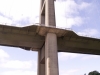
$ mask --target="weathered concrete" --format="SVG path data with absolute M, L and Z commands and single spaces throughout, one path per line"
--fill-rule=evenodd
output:
M 44 50 L 45 52 L 44 48 L 44 46 L 42 49 L 38 51 L 38 70 L 36 71 L 38 71 L 37 75 L 45 75 L 45 54 Z
M 40 0 L 40 15 L 39 22 L 40 24 L 44 24 L 45 26 L 45 0 Z
M 46 29 L 44 29 L 38 28 L 37 32 L 41 35 L 45 35 L 45 46 L 44 44 L 45 48 L 45 60 L 44 58 L 45 62 L 45 75 L 59 75 L 58 66 L 58 57 L 57 53 L 58 55 L 57 48 L 57 35 L 51 31 L 51 33 L 46 32 Z M 45 26 L 56 26 L 55 19 L 55 11 L 54 4 L 54 0 L 41 0 L 41 5 L 40 9 L 41 7 L 40 12 L 40 24 L 43 23 L 41 24 L 45 24 Z M 39 66 L 40 69 L 37 69 L 40 71 L 37 71 L 41 73 L 42 70 L 41 69 L 41 65 L 39 65 L 40 67 Z M 45 30 L 46 33 L 44 33 Z M 39 73 L 38 75 L 40 75 Z M 43 52 L 42 53 L 43 55 Z
M 59 75 L 58 63 L 58 59 L 57 44 L 57 35 L 56 34 L 51 32 L 52 33 L 46 33 L 45 40 L 45 75 Z M 45 0 L 45 26 L 53 26 L 54 27 L 55 26 L 56 27 L 55 17 L 55 13 L 54 0 Z
M 59 70 L 58 65 L 58 58 L 57 45 L 57 38 L 56 34 L 52 33 L 48 33 L 46 37 L 45 44 L 45 65 L 46 63 L 45 68 L 45 72 L 46 70 L 45 75 L 59 75 L 59 73 L 58 68 Z
M 55 14 L 55 13 L 54 0 L 45 0 L 46 2 L 45 7 L 46 5 L 45 10 L 45 26 L 55 26 L 56 27 Z
M 42 47 L 45 41 L 45 37 L 47 33 L 53 33 L 57 35 L 58 53 L 59 52 L 72 52 L 79 53 L 92 54 L 96 54 L 100 55 L 100 39 L 88 37 L 85 37 L 77 35 L 76 33 L 70 30 L 55 28 L 57 27 L 52 27 L 42 26 L 32 25 L 24 27 L 17 27 L 2 25 L 0 25 L 0 45 L 7 46 L 18 47 L 29 50 L 35 51 L 39 51 Z

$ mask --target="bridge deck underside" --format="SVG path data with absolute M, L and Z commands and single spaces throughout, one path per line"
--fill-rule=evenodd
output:
M 45 35 L 48 33 L 53 33 L 57 34 L 57 40 L 58 48 L 58 52 L 69 52 L 78 53 L 91 54 L 95 54 L 99 55 L 100 53 L 100 39 L 87 37 L 80 36 L 78 35 L 74 32 L 70 30 L 61 29 L 53 27 L 40 26 L 34 25 L 23 27 L 16 27 L 12 26 L 0 25 L 0 45 L 7 46 L 18 47 L 28 50 L 32 49 L 30 50 L 36 51 L 40 50 L 43 46 L 45 41 Z

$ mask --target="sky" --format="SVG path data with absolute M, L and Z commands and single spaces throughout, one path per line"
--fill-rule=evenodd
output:
M 99 9 L 100 5 L 100 0 L 56 0 L 55 5 L 56 21 L 56 25 L 58 28 L 62 28 L 66 29 L 69 28 L 74 31 L 79 35 L 84 36 L 98 38 L 100 38 L 100 29 L 99 31 L 100 25 L 100 13 Z M 21 27 L 31 25 L 37 23 L 39 23 L 39 14 L 40 4 L 40 0 L 0 0 L 0 24 L 15 26 Z M 32 51 L 28 51 L 18 48 L 4 46 L 0 46 L 0 75 L 37 75 L 37 52 Z M 100 72 L 100 66 L 99 68 L 100 60 L 100 56 L 96 55 L 83 54 L 71 53 L 65 52 L 67 53 L 60 52 L 59 54 L 58 52 L 59 66 L 59 75 L 84 75 L 85 73 L 87 74 L 91 71 L 92 71 L 96 70 Z

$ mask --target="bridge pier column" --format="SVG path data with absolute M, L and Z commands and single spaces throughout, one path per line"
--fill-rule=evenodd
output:
M 45 51 L 44 47 L 39 51 L 38 52 L 38 71 L 37 75 L 45 75 L 45 52 L 43 51 Z
M 45 42 L 45 75 L 59 75 L 58 66 L 58 57 L 57 44 L 57 38 L 56 34 L 52 33 L 47 33 L 46 39 Z
M 45 66 L 45 71 L 44 69 L 44 68 L 42 70 L 42 67 L 40 63 L 38 65 L 39 65 L 38 70 L 38 75 L 43 75 L 41 74 L 47 75 L 59 75 L 58 62 L 58 58 L 57 43 L 57 38 L 56 34 L 52 33 L 47 33 L 47 35 L 45 37 L 45 49 L 44 47 L 45 51 L 44 49 L 45 54 L 44 55 L 45 59 L 44 60 L 45 62 L 43 67 Z M 41 0 L 40 13 L 40 24 L 44 24 L 46 26 L 51 26 L 56 27 L 55 16 L 55 12 L 54 1 L 56 0 Z M 41 57 L 42 52 L 41 54 L 40 52 L 39 57 Z M 40 62 L 40 60 L 38 61 Z M 45 72 L 45 74 L 43 73 Z

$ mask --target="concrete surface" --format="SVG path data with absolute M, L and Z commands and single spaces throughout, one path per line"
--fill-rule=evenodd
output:
M 98 54 L 99 56 L 100 52 L 100 39 L 88 37 L 80 36 L 78 35 L 74 32 L 70 30 L 60 29 L 55 27 L 39 26 L 34 25 L 23 27 L 17 27 L 2 25 L 0 25 L 0 45 L 7 46 L 18 47 L 29 50 L 37 51 L 41 49 L 45 41 L 45 38 L 46 34 L 51 32 L 56 34 L 57 36 L 58 52 L 70 52 L 79 53 L 94 54 Z
M 57 44 L 57 38 L 56 34 L 52 33 L 48 33 L 46 37 L 45 44 L 45 75 L 59 75 L 58 61 L 58 57 Z

